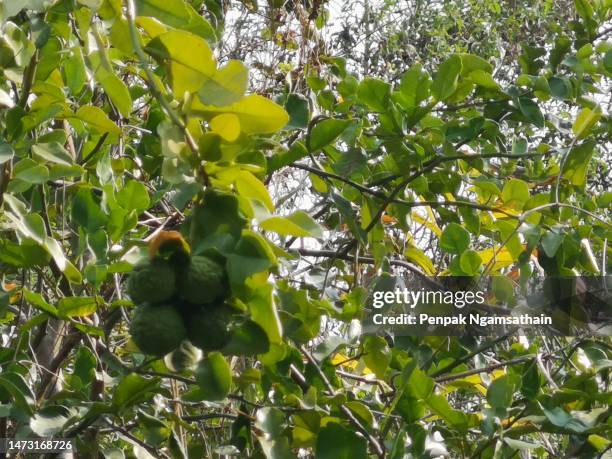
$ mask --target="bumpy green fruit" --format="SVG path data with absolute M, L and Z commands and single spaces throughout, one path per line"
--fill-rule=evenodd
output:
M 179 292 L 180 296 L 189 302 L 197 304 L 210 303 L 225 298 L 228 292 L 227 281 L 224 268 L 221 264 L 209 257 L 205 256 L 193 256 L 189 265 L 184 272 L 179 278 Z
M 138 264 L 134 269 L 128 279 L 127 289 L 131 299 L 136 303 L 154 303 L 163 302 L 171 298 L 176 293 L 176 275 L 174 270 L 168 262 L 162 259 L 155 259 L 152 261 L 148 261 Z
M 189 340 L 196 346 L 205 351 L 212 351 L 221 349 L 228 343 L 231 337 L 232 314 L 232 310 L 222 304 L 217 305 L 207 305 L 188 316 L 187 331 Z
M 167 354 L 164 360 L 169 369 L 175 372 L 181 372 L 185 370 L 192 369 L 197 365 L 202 356 L 202 352 L 185 339 L 179 346 L 179 347 L 169 354 Z
M 145 304 L 138 307 L 135 312 L 130 325 L 130 333 L 134 342 L 143 353 L 160 356 L 171 352 L 178 347 L 186 337 L 186 327 L 180 314 L 171 304 L 164 304 L 152 306 Z

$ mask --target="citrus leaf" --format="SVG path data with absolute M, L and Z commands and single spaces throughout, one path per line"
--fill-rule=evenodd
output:
M 198 95 L 202 103 L 217 106 L 224 106 L 232 104 L 239 101 L 243 96 L 247 88 L 248 80 L 248 70 L 241 62 L 234 60 L 230 60 L 226 65 L 216 71 L 210 78 L 206 79 L 198 91 Z
M 172 88 L 176 98 L 182 98 L 185 92 L 191 93 L 199 90 L 202 86 L 216 71 L 216 64 L 211 49 L 205 40 L 200 37 L 189 32 L 178 30 L 171 30 L 157 36 L 149 42 L 145 49 L 151 55 L 159 61 L 166 64 L 169 70 Z
M 233 142 L 240 136 L 240 123 L 239 118 L 234 114 L 226 113 L 215 116 L 209 123 L 212 132 L 217 134 L 227 142 Z
M 257 94 L 253 94 L 244 97 L 237 102 L 228 106 L 218 107 L 210 105 L 204 105 L 197 100 L 194 100 L 191 108 L 194 113 L 206 116 L 215 116 L 221 113 L 229 113 L 234 114 L 238 117 L 242 131 L 246 134 L 263 134 L 276 132 L 285 126 L 289 119 L 288 115 L 284 109 L 270 100 Z
M 276 232 L 277 234 L 289 236 L 304 237 L 312 237 L 319 238 L 323 237 L 323 230 L 319 224 L 315 221 L 306 213 L 302 211 L 298 211 L 286 217 L 275 216 L 260 222 L 260 226 L 263 230 Z
M 74 117 L 86 123 L 91 127 L 93 131 L 100 134 L 104 133 L 121 134 L 121 129 L 116 124 L 112 122 L 104 112 L 98 107 L 87 105 L 79 107 Z
M 468 248 L 470 241 L 470 236 L 467 230 L 458 224 L 451 221 L 445 228 L 440 238 L 440 247 L 444 250 L 450 253 L 460 254 Z
M 581 139 L 587 136 L 590 132 L 592 128 L 598 121 L 602 116 L 602 110 L 600 106 L 598 106 L 594 109 L 586 107 L 579 113 L 574 123 L 573 122 L 572 130 L 575 135 L 577 139 Z
M 458 83 L 458 79 L 462 69 L 462 63 L 461 58 L 457 55 L 452 55 L 451 57 L 441 64 L 435 77 L 431 89 L 433 94 L 438 101 L 443 101 L 450 97 L 454 93 L 457 88 Z
M 214 401 L 223 400 L 229 393 L 232 379 L 230 367 L 225 358 L 220 352 L 211 352 L 199 364 L 195 372 L 195 376 L 202 396 L 204 400 Z
M 335 141 L 344 131 L 349 125 L 351 121 L 336 119 L 327 119 L 318 123 L 312 128 L 308 145 L 309 145 L 310 151 L 317 151 Z

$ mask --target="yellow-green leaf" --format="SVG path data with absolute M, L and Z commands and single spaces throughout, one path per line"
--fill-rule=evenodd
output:
M 232 142 L 236 140 L 240 133 L 240 123 L 239 118 L 234 114 L 226 113 L 215 116 L 209 123 L 210 129 L 228 142 Z
M 96 73 L 96 79 L 100 84 L 111 101 L 123 117 L 129 117 L 132 109 L 132 100 L 128 89 L 124 82 L 113 73 L 107 70 L 103 67 L 99 67 Z
M 224 106 L 229 105 L 238 101 L 242 98 L 247 88 L 248 80 L 248 70 L 241 62 L 234 60 L 230 60 L 226 65 L 221 68 L 210 78 L 206 80 L 198 92 L 200 99 L 203 103 L 218 106 Z
M 602 110 L 600 106 L 598 106 L 594 109 L 586 107 L 579 113 L 572 127 L 572 129 L 578 140 L 587 136 L 593 127 L 602 116 Z
M 145 50 L 159 61 L 168 64 L 172 88 L 176 96 L 180 98 L 187 92 L 196 92 L 216 71 L 216 64 L 211 49 L 205 40 L 200 37 L 189 32 L 177 30 L 172 30 L 159 35 L 149 42 Z
M 289 119 L 287 112 L 280 106 L 265 97 L 258 95 L 250 95 L 244 97 L 239 101 L 231 105 L 223 107 L 218 107 L 210 105 L 204 105 L 195 98 L 192 105 L 192 110 L 197 114 L 209 117 L 221 113 L 234 113 L 239 119 L 242 132 L 249 134 L 257 134 L 272 133 L 276 132 L 286 125 Z
M 106 132 L 114 134 L 120 134 L 121 132 L 120 128 L 110 120 L 103 110 L 98 107 L 87 105 L 79 108 L 74 117 L 88 124 L 94 132 L 101 134 Z
M 499 86 L 490 73 L 488 73 L 480 69 L 478 69 L 471 72 L 469 76 L 472 81 L 478 85 L 485 88 L 490 89 L 498 89 Z
M 302 211 L 298 211 L 286 217 L 274 216 L 261 222 L 260 226 L 263 230 L 276 232 L 276 234 L 300 237 L 312 237 L 319 238 L 323 237 L 323 231 L 320 225 L 315 221 L 306 213 Z
M 274 205 L 264 184 L 251 173 L 247 171 L 240 171 L 235 180 L 235 184 L 239 194 L 245 197 L 260 200 L 270 211 L 274 211 Z
M 405 250 L 404 255 L 407 259 L 417 264 L 428 275 L 435 275 L 435 269 L 430 257 L 429 257 L 421 250 L 416 247 L 411 247 Z

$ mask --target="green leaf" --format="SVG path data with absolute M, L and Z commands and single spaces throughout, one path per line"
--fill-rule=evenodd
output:
M 154 394 L 159 391 L 159 378 L 146 378 L 135 373 L 131 373 L 123 378 L 116 387 L 112 399 L 112 404 L 118 408 L 124 409 L 140 403 L 153 397 Z
M 100 134 L 106 133 L 117 134 L 121 134 L 121 129 L 109 119 L 107 115 L 98 107 L 88 105 L 84 105 L 78 109 L 75 115 L 76 118 L 88 124 L 92 128 L 93 132 Z
M 46 250 L 50 253 L 58 267 L 69 281 L 73 283 L 78 284 L 82 282 L 82 277 L 79 271 L 68 259 L 65 255 L 58 241 L 50 237 L 46 237 L 43 244 Z
M 244 231 L 232 254 L 228 256 L 227 269 L 230 280 L 233 284 L 239 285 L 243 284 L 246 279 L 252 275 L 266 270 L 277 264 L 276 257 L 269 246 L 266 240 L 260 235 L 251 231 Z
M 81 226 L 91 232 L 98 230 L 101 226 L 105 225 L 108 219 L 106 215 L 102 210 L 100 205 L 92 190 L 87 187 L 81 187 L 74 196 L 72 203 L 72 219 Z
M 96 375 L 97 358 L 95 354 L 86 346 L 83 345 L 78 348 L 75 357 L 73 374 L 79 378 L 80 382 L 84 385 L 88 385 L 95 379 Z
M 159 61 L 167 65 L 170 75 L 172 90 L 177 98 L 182 99 L 185 92 L 193 93 L 199 90 L 205 82 L 209 80 L 216 72 L 216 64 L 211 49 L 204 39 L 189 32 L 178 30 L 172 30 L 159 35 L 149 42 L 145 49 L 151 55 Z
M 462 76 L 466 77 L 472 72 L 478 70 L 482 71 L 486 73 L 491 74 L 493 70 L 493 66 L 487 61 L 481 57 L 473 54 L 460 53 L 457 55 L 461 58 L 462 66 Z
M 563 408 L 557 406 L 550 409 L 542 408 L 543 412 L 548 420 L 554 425 L 577 433 L 582 433 L 586 430 L 586 426 L 579 419 L 575 418 L 570 414 L 566 412 Z
M 526 182 L 519 179 L 511 179 L 505 183 L 502 192 L 502 199 L 504 203 L 509 204 L 516 204 L 520 208 L 530 199 L 530 195 L 529 188 Z
M 23 296 L 26 301 L 38 309 L 54 317 L 58 317 L 58 310 L 52 305 L 45 301 L 43 297 L 39 294 L 28 289 L 23 288 L 22 292 Z
M 132 210 L 143 211 L 149 208 L 150 202 L 149 196 L 145 185 L 138 181 L 134 180 L 129 180 L 125 186 L 121 189 L 119 191 L 116 196 L 117 201 L 125 210 Z
M 443 419 L 449 426 L 462 432 L 467 432 L 468 424 L 468 420 L 466 414 L 461 411 L 452 408 L 446 398 L 442 395 L 434 394 L 429 397 L 426 401 L 426 403 L 432 411 Z
M 602 62 L 604 67 L 607 72 L 612 73 L 612 49 L 611 49 L 606 52 Z
M 331 422 L 321 429 L 317 437 L 315 452 L 315 459 L 368 459 L 367 444 L 366 439 L 355 432 L 344 427 L 339 424 Z
M 308 99 L 303 95 L 295 93 L 292 93 L 288 95 L 284 108 L 289 115 L 289 121 L 286 126 L 287 129 L 306 128 L 310 120 L 310 112 Z
M 502 302 L 511 302 L 514 298 L 514 285 L 512 281 L 507 277 L 502 275 L 492 277 L 492 285 L 491 289 L 497 301 Z
M 521 393 L 526 397 L 532 400 L 536 398 L 540 390 L 541 382 L 537 364 L 535 360 L 524 364 L 522 375 L 522 381 L 520 389 Z
M 286 217 L 277 216 L 261 221 L 259 225 L 263 230 L 276 232 L 278 234 L 288 236 L 323 238 L 323 228 L 306 213 L 302 211 L 298 211 Z
M 30 387 L 26 382 L 21 375 L 5 371 L 0 374 L 0 388 L 3 388 L 10 396 L 14 401 L 16 406 L 28 414 L 32 413 L 31 405 L 34 405 L 35 397 Z
M 542 445 L 538 443 L 532 443 L 507 437 L 504 437 L 504 442 L 509 446 L 515 450 L 519 450 L 523 451 L 538 448 Z
M 592 434 L 588 436 L 588 443 L 594 447 L 596 451 L 602 453 L 609 449 L 609 448 L 612 443 L 612 441 L 601 436 L 596 434 Z
M 199 364 L 195 372 L 196 381 L 199 387 L 204 400 L 214 401 L 223 400 L 229 393 L 232 380 L 231 371 L 230 367 L 225 358 L 220 352 L 211 352 Z
M 576 10 L 581 17 L 586 20 L 592 20 L 594 13 L 593 5 L 592 7 L 590 0 L 575 0 L 575 6 Z
M 264 204 L 269 211 L 274 212 L 274 205 L 265 185 L 251 173 L 243 170 L 237 176 L 235 180 L 235 185 L 238 193 L 242 196 L 257 200 Z
M 540 109 L 537 103 L 532 100 L 525 97 L 518 98 L 518 104 L 520 111 L 530 123 L 540 128 L 544 127 L 544 118 Z
M 210 78 L 206 79 L 198 91 L 198 95 L 201 101 L 205 104 L 220 106 L 224 106 L 232 104 L 239 101 L 243 96 L 247 88 L 248 80 L 248 70 L 241 62 L 234 60 L 230 60 L 225 66 L 217 70 Z
M 179 28 L 189 22 L 190 18 L 190 14 L 187 8 L 187 4 L 182 0 L 136 0 L 135 3 L 137 16 L 153 17 L 165 24 L 170 26 Z
M 13 158 L 14 154 L 14 151 L 11 145 L 2 141 L 0 141 L 0 165 L 3 164 Z
M 422 370 L 415 368 L 410 374 L 407 383 L 407 390 L 417 399 L 422 400 L 426 400 L 432 394 L 435 384 L 434 380 L 426 375 Z
M 569 181 L 573 185 L 581 188 L 586 185 L 588 167 L 595 150 L 596 140 L 591 140 L 579 145 L 575 146 L 569 153 L 563 166 L 562 173 L 563 178 Z
M 32 153 L 36 156 L 50 162 L 69 166 L 73 164 L 73 159 L 70 155 L 59 142 L 52 142 L 48 143 L 43 143 L 32 145 Z
M 239 211 L 239 203 L 236 195 L 209 190 L 204 195 L 203 203 L 198 205 L 194 209 L 191 232 L 193 249 L 212 247 L 223 252 L 231 250 L 240 237 L 242 230 L 245 226 L 246 220 Z
M 565 237 L 565 233 L 560 233 L 556 231 L 549 231 L 545 233 L 541 240 L 542 247 L 546 255 L 550 258 L 555 256 Z
M 587 136 L 590 132 L 592 128 L 599 120 L 602 116 L 602 109 L 598 104 L 594 110 L 588 107 L 583 108 L 581 112 L 578 115 L 574 123 L 573 122 L 572 130 L 575 135 L 577 139 L 582 139 Z
M 499 85 L 493 78 L 491 74 L 486 72 L 483 70 L 478 69 L 473 71 L 469 74 L 469 78 L 476 84 L 485 88 L 490 89 L 499 89 Z
M 129 118 L 132 110 L 132 99 L 126 84 L 118 77 L 115 74 L 101 66 L 98 69 L 95 74 L 95 78 L 100 84 L 111 101 L 123 117 Z
M 141 410 L 137 412 L 139 427 L 143 429 L 145 440 L 149 445 L 160 446 L 163 442 L 167 440 L 171 433 L 171 430 L 165 422 Z
M 429 74 L 424 70 L 420 64 L 413 64 L 408 71 L 403 74 L 399 85 L 398 100 L 401 106 L 406 109 L 414 108 L 429 97 L 430 92 L 431 80 Z
M 303 142 L 299 141 L 295 141 L 291 146 L 288 151 L 282 151 L 278 152 L 268 159 L 267 173 L 270 174 L 286 166 L 307 156 L 308 152 Z
M 365 78 L 359 85 L 357 93 L 358 100 L 376 112 L 383 112 L 387 110 L 388 104 L 388 99 L 390 91 L 390 85 L 382 80 L 373 78 Z
M 572 97 L 573 89 L 571 82 L 567 78 L 555 76 L 550 78 L 548 82 L 550 87 L 551 93 L 555 98 L 562 100 L 567 100 Z
M 475 251 L 471 250 L 467 250 L 461 254 L 460 259 L 460 267 L 462 271 L 469 275 L 477 275 L 482 264 L 482 260 L 479 254 Z
M 231 113 L 236 115 L 239 119 L 242 132 L 246 134 L 267 134 L 276 132 L 283 128 L 289 120 L 289 116 L 282 107 L 262 96 L 256 94 L 252 94 L 244 97 L 234 104 L 226 106 L 218 107 L 210 105 L 204 105 L 197 100 L 194 100 L 191 108 L 194 113 L 210 117 L 220 113 Z
M 247 320 L 238 327 L 233 329 L 229 343 L 220 351 L 227 355 L 249 355 L 264 354 L 270 350 L 270 343 L 267 334 L 263 328 L 254 321 Z
M 349 125 L 351 121 L 338 119 L 326 119 L 316 124 L 312 129 L 310 133 L 310 137 L 307 143 L 311 152 L 319 150 L 335 141 L 346 129 Z
M 29 158 L 25 158 L 14 165 L 13 173 L 15 178 L 31 184 L 41 184 L 46 182 L 49 177 L 49 169 L 43 165 L 36 162 Z
M 70 56 L 63 60 L 62 68 L 65 76 L 66 84 L 71 94 L 75 95 L 79 93 L 87 81 L 87 74 L 81 48 L 80 46 L 75 46 L 71 49 Z
M 526 153 L 527 152 L 528 144 L 527 140 L 523 138 L 518 138 L 513 142 L 512 149 L 512 154 L 515 155 L 522 155 Z
M 514 385 L 512 384 L 507 376 L 501 376 L 493 381 L 488 387 L 486 397 L 490 405 L 494 408 L 502 408 L 504 409 L 509 407 L 512 401 L 514 390 Z
M 262 327 L 265 331 L 271 344 L 278 344 L 282 343 L 282 329 L 280 320 L 274 302 L 272 287 L 268 284 L 258 287 L 250 299 L 248 304 L 252 320 Z
M 59 405 L 49 406 L 40 409 L 30 420 L 29 427 L 37 435 L 43 437 L 51 437 L 61 432 L 64 426 L 67 422 L 75 413 L 63 406 Z
M 31 268 L 35 266 L 42 266 L 49 262 L 49 255 L 47 251 L 38 244 L 28 239 L 23 239 L 19 244 L 8 240 L 0 239 L 0 261 L 12 266 L 22 268 Z
M 432 276 L 434 275 L 436 270 L 430 257 L 427 256 L 423 251 L 416 247 L 408 247 L 404 252 L 404 256 L 409 260 L 415 263 L 420 267 L 421 267 L 426 274 Z
M 90 315 L 96 311 L 98 306 L 96 297 L 66 297 L 59 300 L 58 305 L 58 312 L 60 316 L 67 317 L 82 317 Z
M 366 364 L 379 378 L 383 378 L 391 360 L 391 352 L 386 341 L 383 337 L 367 335 L 363 337 L 362 345 L 364 354 L 363 359 Z
M 445 228 L 440 238 L 440 247 L 447 252 L 451 253 L 460 254 L 466 250 L 470 243 L 470 236 L 467 230 L 458 224 L 451 221 Z
M 217 135 L 227 142 L 233 142 L 238 139 L 240 132 L 240 122 L 238 117 L 234 114 L 228 113 L 224 113 L 216 116 L 209 121 L 209 125 L 211 132 Z M 215 150 L 219 151 L 219 155 L 221 155 L 221 150 L 213 147 L 214 143 L 210 143 L 210 150 L 206 150 L 207 155 L 216 151 Z M 200 140 L 200 152 L 204 146 L 203 140 L 207 136 L 203 136 Z
M 216 42 L 218 38 L 212 25 L 190 4 L 186 4 L 186 6 L 190 16 L 189 23 L 178 26 L 197 35 L 212 43 Z
M 441 64 L 432 84 L 432 92 L 438 101 L 443 101 L 449 98 L 454 93 L 457 88 L 458 83 L 458 79 L 462 69 L 462 63 L 461 58 L 457 55 L 452 55 L 451 57 Z
M 284 418 L 284 414 L 277 408 L 266 407 L 258 409 L 256 417 L 255 427 L 264 433 L 257 437 L 264 455 L 269 459 L 292 459 L 296 456 L 291 450 L 288 437 L 283 433 L 286 425 Z

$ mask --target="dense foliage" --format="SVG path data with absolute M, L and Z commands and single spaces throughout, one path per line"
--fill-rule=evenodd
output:
M 362 335 L 361 326 L 373 285 L 390 274 L 480 276 L 503 273 L 520 285 L 534 275 L 605 275 L 611 270 L 610 118 L 612 59 L 610 0 L 542 1 L 271 2 L 199 0 L 4 0 L 0 5 L 0 270 L 3 280 L 0 296 L 0 437 L 74 437 L 82 457 L 211 457 L 424 458 L 598 457 L 611 454 L 611 340 L 606 337 L 419 337 Z M 168 284 L 152 276 L 147 264 L 166 263 Z M 499 304 L 509 301 L 505 283 L 488 302 Z

